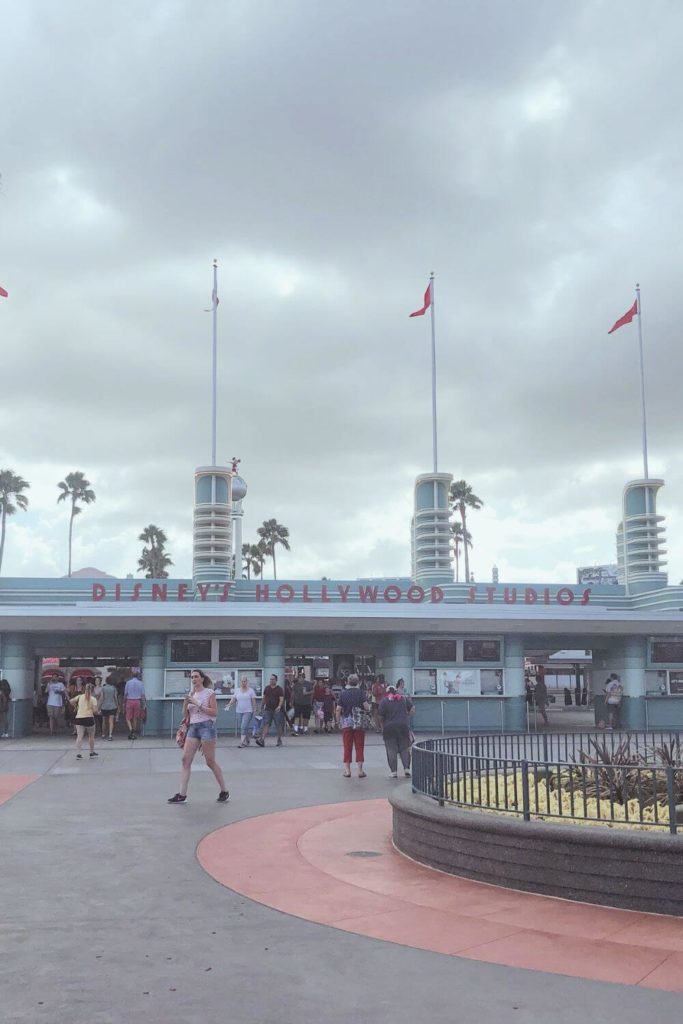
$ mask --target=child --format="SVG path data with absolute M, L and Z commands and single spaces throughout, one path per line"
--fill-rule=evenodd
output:
M 252 738 L 260 737 L 263 720 L 263 716 L 254 714 L 251 724 L 251 732 Z
M 326 733 L 334 731 L 335 703 L 335 699 L 334 694 L 329 683 L 327 683 L 324 688 L 322 703 L 323 707 L 323 726 Z

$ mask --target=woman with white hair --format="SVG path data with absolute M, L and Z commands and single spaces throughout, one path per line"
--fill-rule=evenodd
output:
M 366 702 L 363 692 L 360 687 L 359 677 L 355 674 L 350 674 L 347 679 L 345 689 L 340 693 L 336 714 L 337 723 L 342 729 L 344 777 L 351 778 L 351 766 L 353 750 L 355 748 L 357 770 L 359 778 L 365 778 L 366 774 L 364 770 L 364 752 L 365 730 L 368 724 L 364 720 L 363 712 L 370 712 L 370 705 Z
M 236 704 L 236 713 L 240 731 L 241 741 L 238 747 L 247 747 L 250 742 L 249 731 L 255 712 L 255 703 L 256 695 L 247 677 L 241 677 L 239 688 L 233 695 L 225 710 L 229 710 Z

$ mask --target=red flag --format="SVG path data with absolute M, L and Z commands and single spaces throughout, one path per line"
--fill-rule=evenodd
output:
M 0 286 L 0 296 L 3 297 L 8 297 L 8 293 L 4 288 Z
M 636 298 L 633 305 L 621 318 L 617 320 L 608 332 L 609 335 L 622 326 L 632 322 L 633 318 L 638 314 L 638 303 Z
M 424 295 L 424 304 L 422 308 L 410 314 L 409 317 L 410 318 L 424 315 L 431 304 L 431 282 Z
M 211 312 L 216 309 L 219 304 L 219 299 L 217 294 L 217 290 L 214 288 L 211 295 L 211 304 L 212 302 L 211 308 L 203 310 L 206 312 Z

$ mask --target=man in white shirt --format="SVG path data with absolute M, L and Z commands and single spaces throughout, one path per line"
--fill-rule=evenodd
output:
M 63 722 L 64 702 L 66 695 L 66 689 L 63 682 L 58 679 L 53 679 L 48 683 L 47 692 L 47 703 L 46 707 L 47 711 L 50 734 L 54 736 L 55 727 L 61 729 Z
M 616 729 L 620 728 L 621 723 L 620 719 L 622 696 L 623 698 L 623 687 L 619 677 L 616 673 L 612 673 L 606 681 L 604 688 L 607 709 L 609 717 L 609 728 Z

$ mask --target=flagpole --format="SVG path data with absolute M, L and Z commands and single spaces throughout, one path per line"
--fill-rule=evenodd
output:
M 645 480 L 649 479 L 647 449 L 647 436 L 646 413 L 644 371 L 643 341 L 642 336 L 641 302 L 640 285 L 636 283 L 637 313 L 638 319 L 639 356 L 640 360 L 641 399 L 642 413 L 642 432 L 643 454 L 644 478 Z
M 217 407 L 217 298 L 217 262 L 214 258 L 213 265 L 212 315 L 212 458 L 211 465 L 216 466 Z
M 433 445 L 433 461 L 434 473 L 437 473 L 437 403 L 436 380 L 436 358 L 435 325 L 434 272 L 432 271 L 430 275 L 429 287 L 430 291 L 431 335 L 432 380 L 432 423 Z

